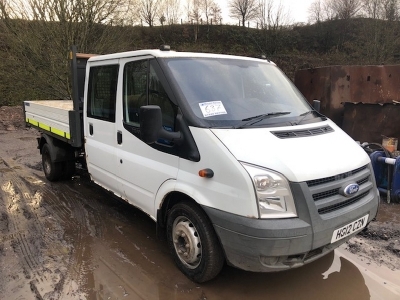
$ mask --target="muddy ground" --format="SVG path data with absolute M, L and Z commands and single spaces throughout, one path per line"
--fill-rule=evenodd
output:
M 51 184 L 44 177 L 36 144 L 37 130 L 24 128 L 21 107 L 0 107 L 0 299 L 268 299 L 400 299 L 400 204 L 388 204 L 383 201 L 377 219 L 369 228 L 332 253 L 302 268 L 273 274 L 261 274 L 245 272 L 226 266 L 215 280 L 201 285 L 193 283 L 180 273 L 174 265 L 165 243 L 157 240 L 155 234 L 155 224 L 144 214 L 124 202 L 120 201 L 90 182 L 86 174 L 82 173 L 70 180 Z

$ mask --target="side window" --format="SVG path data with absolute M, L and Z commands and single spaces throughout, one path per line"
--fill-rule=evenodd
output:
M 153 105 L 157 105 L 161 108 L 164 128 L 170 131 L 174 131 L 174 124 L 177 110 L 174 104 L 170 100 L 156 72 L 149 62 L 149 60 L 144 60 L 142 61 L 134 61 L 126 64 L 124 70 L 123 99 L 124 123 L 137 128 L 140 126 L 139 121 L 139 113 L 140 107 L 148 104 Z
M 119 65 L 109 65 L 107 66 L 91 67 L 90 71 L 89 82 L 87 116 L 89 117 L 111 122 L 115 122 L 116 93 L 117 89 L 118 73 Z
M 139 127 L 139 110 L 141 106 L 147 105 L 147 81 L 148 59 L 143 61 L 136 61 L 130 62 L 126 64 L 124 69 L 123 88 L 123 102 L 124 122 L 129 125 Z
M 162 112 L 162 116 L 164 129 L 170 131 L 174 131 L 176 114 L 176 108 L 169 98 L 158 76 L 153 67 L 150 64 L 149 81 L 149 105 L 156 105 L 160 107 Z

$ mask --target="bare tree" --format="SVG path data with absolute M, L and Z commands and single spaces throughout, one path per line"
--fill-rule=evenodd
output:
M 140 0 L 138 10 L 141 21 L 142 20 L 151 27 L 154 25 L 154 22 L 159 13 L 160 5 L 160 1 L 158 0 Z
M 120 19 L 121 23 L 121 25 L 137 25 L 141 23 L 140 15 L 138 9 L 140 6 L 140 0 L 123 0 L 121 4 L 120 10 L 123 11 L 123 15 Z
M 268 2 L 267 9 L 267 23 L 266 25 L 269 30 L 275 30 L 280 29 L 285 26 L 287 26 L 293 22 L 293 21 L 290 16 L 290 12 L 289 11 L 285 9 L 284 5 L 280 2 L 276 5 L 275 6 L 273 0 L 269 0 Z
M 7 2 L 5 1 L 7 0 L 0 0 L 0 19 L 4 18 L 6 14 L 6 9 L 8 6 Z
M 292 23 L 289 10 L 280 2 L 276 3 L 272 0 L 264 0 L 260 2 L 260 7 L 259 19 L 261 23 L 261 28 L 263 29 L 263 33 L 265 41 L 265 49 L 266 53 L 273 54 L 278 52 L 284 45 L 287 42 L 289 27 L 288 25 Z
M 331 1 L 332 7 L 336 14 L 339 19 L 349 19 L 357 15 L 358 14 L 361 8 L 361 4 L 360 0 L 333 0 L 335 1 Z
M 187 22 L 189 23 L 191 22 L 192 6 L 192 0 L 186 0 L 186 2 L 184 6 L 185 12 L 185 14 L 187 18 Z
M 323 21 L 324 17 L 323 16 L 323 1 L 321 0 L 315 0 L 313 1 L 308 9 L 308 19 L 310 23 L 317 23 Z
M 209 20 L 211 16 L 212 12 L 212 7 L 216 5 L 217 4 L 213 1 L 215 0 L 201 0 L 201 4 L 202 10 L 206 19 L 206 23 L 209 24 Z
M 367 17 L 374 19 L 380 19 L 382 15 L 383 7 L 383 5 L 382 0 L 362 0 L 362 6 L 363 10 Z
M 323 20 L 332 20 L 339 17 L 338 16 L 338 15 L 335 8 L 335 1 L 337 0 L 324 0 L 324 1 L 322 4 L 322 8 Z
M 211 12 L 210 17 L 211 15 L 214 24 L 221 24 L 222 20 L 222 12 L 220 7 L 219 4 L 218 4 L 214 2 L 211 7 Z
M 267 23 L 268 16 L 268 12 L 271 11 L 273 3 L 273 0 L 259 0 L 259 4 L 258 7 L 259 11 L 258 18 L 260 25 L 261 28 L 265 28 Z
M 242 26 L 245 26 L 246 21 L 248 21 L 253 20 L 257 18 L 259 14 L 259 5 L 257 0 L 229 0 L 231 1 L 227 4 L 230 10 L 230 16 L 234 18 L 236 18 L 241 21 Z
M 202 5 L 201 0 L 191 0 L 192 4 L 191 5 L 190 18 L 197 24 L 199 24 L 201 20 L 203 11 L 202 9 Z
M 391 21 L 399 20 L 399 0 L 361 0 L 363 10 L 365 15 L 370 18 L 375 19 L 379 19 Z
M 47 95 L 47 97 L 64 99 L 70 97 L 69 68 L 66 53 L 71 45 L 76 44 L 81 52 L 106 52 L 113 43 L 121 45 L 122 38 L 114 33 L 110 35 L 110 27 L 103 24 L 120 24 L 126 7 L 124 0 L 94 0 L 88 1 L 66 0 L 13 0 L 0 6 L 1 11 L 4 16 L 4 30 L 13 39 L 8 41 L 8 53 L 10 61 L 16 61 L 24 66 L 24 74 L 18 73 L 11 68 L 8 76 L 26 87 L 31 87 L 31 97 L 37 95 Z
M 178 20 L 181 13 L 180 0 L 163 0 L 160 9 L 162 15 L 164 15 L 166 20 L 165 20 L 168 25 L 170 25 L 178 23 Z
M 383 7 L 385 19 L 389 20 L 390 21 L 394 21 L 399 19 L 399 5 L 398 0 L 383 0 Z

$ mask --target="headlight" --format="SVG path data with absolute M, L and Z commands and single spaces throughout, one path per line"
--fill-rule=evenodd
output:
M 288 182 L 284 176 L 273 171 L 253 166 L 248 164 L 242 163 L 243 166 L 249 174 L 253 182 L 255 190 L 260 218 L 285 218 L 296 217 L 297 215 L 293 197 Z

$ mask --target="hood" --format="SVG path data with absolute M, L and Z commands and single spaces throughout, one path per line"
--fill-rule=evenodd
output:
M 248 163 L 276 171 L 282 174 L 289 180 L 293 182 L 299 182 L 327 177 L 347 172 L 365 165 L 369 163 L 370 159 L 363 149 L 351 138 L 330 120 L 322 122 L 295 126 L 268 128 L 224 129 L 210 129 L 216 136 L 239 161 Z M 304 136 L 312 129 L 321 128 L 326 126 L 332 127 L 332 131 L 319 134 L 308 135 Z M 274 133 L 287 133 L 289 137 L 277 137 Z M 295 132 L 296 136 L 290 133 Z

